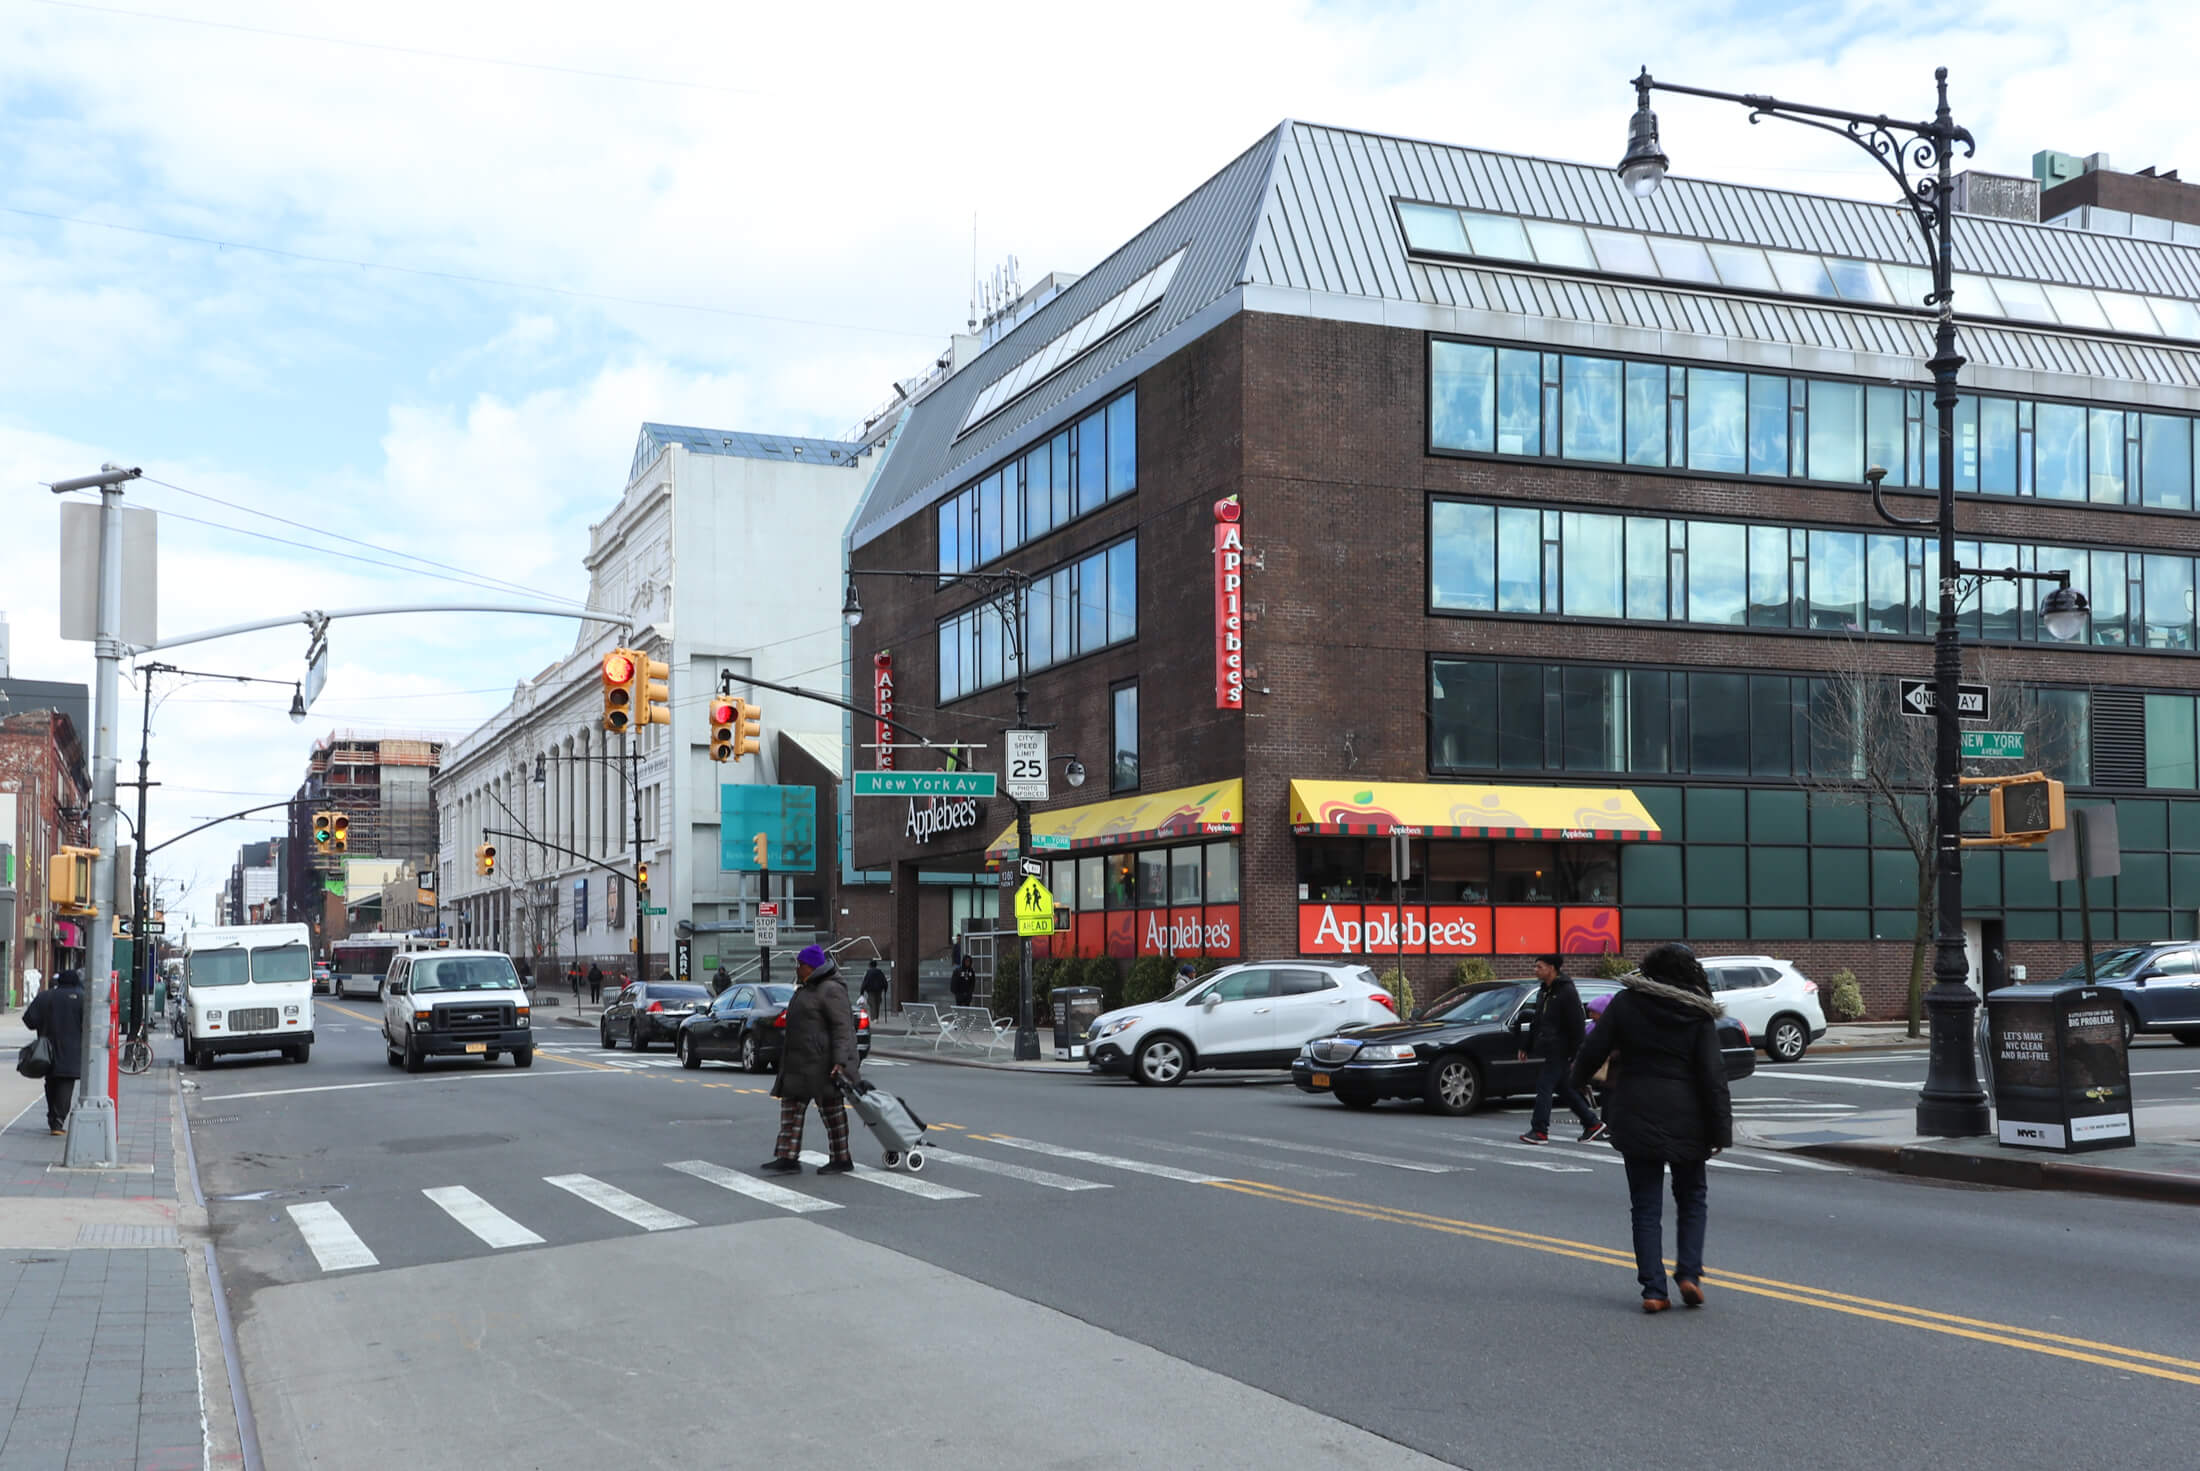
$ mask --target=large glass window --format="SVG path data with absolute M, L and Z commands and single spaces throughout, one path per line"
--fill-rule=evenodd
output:
M 1431 601 L 1435 608 L 1468 611 L 1492 611 L 1496 604 L 1496 513 L 1493 507 L 1441 500 L 1431 507 Z
M 1137 587 L 1135 542 L 1127 540 L 1117 543 L 1109 549 L 1107 566 L 1108 608 L 1107 643 L 1120 643 L 1135 636 L 1137 627 Z
M 1664 466 L 1667 456 L 1667 369 L 1661 364 L 1627 362 L 1625 373 L 1626 462 L 1637 466 Z
M 1785 476 L 1789 473 L 1788 412 L 1789 382 L 1783 377 L 1753 374 L 1749 376 L 1748 389 L 1749 438 L 1748 469 L 1752 475 Z
M 1136 539 L 1125 538 L 1072 564 L 1034 578 L 1026 601 L 1025 654 L 1032 671 L 1137 637 Z M 1011 641 L 997 609 L 981 603 L 940 622 L 938 629 L 940 700 L 944 703 L 1015 678 Z
M 1736 523 L 1691 522 L 1688 564 L 1688 618 L 1690 622 L 1739 625 L 1745 622 L 1747 592 L 1746 579 L 1746 528 Z
M 1621 516 L 1567 512 L 1561 515 L 1561 557 L 1564 610 L 1570 616 L 1620 619 L 1625 612 L 1623 538 L 1626 519 Z
M 1621 670 L 1574 666 L 1562 669 L 1562 704 L 1564 767 L 1573 771 L 1614 772 L 1627 770 L 1626 690 Z
M 1094 510 L 1105 502 L 1107 481 L 1105 411 L 1096 411 L 1082 418 L 1075 427 L 1076 485 L 1076 507 L 1079 516 Z
M 2035 435 L 2035 493 L 2041 498 L 2082 501 L 2087 498 L 2086 476 L 2087 470 L 2086 411 L 2078 406 L 2043 402 L 2037 405 Z
M 1809 535 L 1810 627 L 1824 631 L 1855 632 L 1862 628 L 1864 615 L 1864 539 L 1861 533 L 1811 531 Z
M 1475 344 L 1435 341 L 1431 345 L 1431 442 L 1434 448 L 1489 452 L 1495 445 L 1495 349 Z
M 2141 499 L 2144 505 L 2188 510 L 2193 508 L 2192 453 L 2192 421 L 2180 416 L 2146 414 L 2142 420 Z
M 1541 665 L 1509 664 L 1497 665 L 1498 764 L 1501 769 L 1540 770 L 1547 766 L 1544 723 L 1545 707 L 1544 669 Z
M 943 501 L 938 510 L 938 568 L 945 574 L 974 570 L 1136 487 L 1136 403 L 1134 390 L 1124 393 L 1070 427 L 1028 447 Z
M 1542 584 L 1542 512 L 1532 509 L 1506 506 L 1498 510 L 1497 568 L 1498 612 L 1540 613 L 1543 609 Z
M 1500 453 L 1519 455 L 1541 454 L 1541 354 L 1529 350 L 1502 349 L 1498 350 L 1497 447 Z
M 2136 641 L 2155 648 L 2188 649 L 2194 647 L 2195 594 L 2193 561 L 2187 557 L 2150 555 L 2143 557 L 2143 615 Z
M 1568 355 L 1563 361 L 1563 453 L 1566 458 L 1617 463 L 1621 458 L 1622 365 L 1619 360 Z
M 1107 492 L 1110 499 L 1135 490 L 1137 482 L 1136 428 L 1136 390 L 1113 399 L 1107 406 Z
M 2145 701 L 2145 732 L 2148 787 L 2189 790 L 2200 784 L 2196 777 L 2195 702 L 2190 695 L 2147 695 Z
M 1688 373 L 1688 464 L 1691 469 L 1739 474 L 1747 469 L 1747 407 L 1745 375 L 1737 372 L 1691 369 Z
M 1110 790 L 1116 792 L 1135 791 L 1139 784 L 1138 685 L 1133 682 L 1115 687 L 1111 694 L 1111 775 Z
M 1239 858 L 1238 842 L 1232 841 L 1203 844 L 1205 878 L 1204 883 L 1205 903 L 1237 903 L 1240 899 Z
M 1629 517 L 1625 533 L 1626 618 L 1661 621 L 1668 617 L 1668 541 L 1665 521 L 1659 518 Z
M 1750 526 L 1748 530 L 1748 621 L 1751 626 L 1768 627 L 1790 626 L 1790 531 L 1785 527 Z
M 1809 475 L 1811 479 L 1847 483 L 1861 482 L 1863 471 L 1863 397 L 1861 385 L 1813 380 L 1809 383 L 1808 450 Z
M 1187 905 L 1201 903 L 1203 845 L 1185 845 L 1169 850 L 1170 881 L 1169 900 L 1174 905 Z

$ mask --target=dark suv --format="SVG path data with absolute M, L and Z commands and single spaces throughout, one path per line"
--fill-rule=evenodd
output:
M 2117 991 L 2124 1007 L 2126 1043 L 2140 1033 L 2167 1033 L 2186 1046 L 2200 1046 L 2200 941 L 2165 941 L 2111 949 L 2095 954 L 2093 966 L 2095 984 Z M 2084 984 L 2085 976 L 2082 961 L 2057 978 L 2057 985 Z

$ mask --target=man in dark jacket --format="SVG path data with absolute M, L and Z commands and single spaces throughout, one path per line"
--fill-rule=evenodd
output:
M 604 980 L 604 976 L 599 964 L 592 962 L 588 970 L 587 975 L 591 1003 L 600 1005 Z
M 1578 1085 L 1613 1057 L 1612 1141 L 1624 1158 L 1630 1193 L 1634 1245 L 1645 1313 L 1669 1309 L 1663 1254 L 1661 1187 L 1669 1167 L 1678 1220 L 1674 1280 L 1686 1305 L 1694 1309 L 1704 1302 L 1701 1278 L 1707 1217 L 1707 1159 L 1732 1144 L 1732 1112 L 1725 1065 L 1714 1021 L 1724 1010 L 1713 997 L 1703 969 L 1685 945 L 1654 946 L 1606 1008 L 1573 1066 L 1572 1082 Z
M 781 1101 L 780 1129 L 774 1157 L 761 1168 L 768 1173 L 799 1173 L 800 1146 L 808 1105 L 814 1101 L 827 1130 L 829 1160 L 817 1173 L 838 1174 L 852 1171 L 846 1109 L 837 1084 L 843 1076 L 854 1083 L 858 1066 L 855 1022 L 848 994 L 835 964 L 821 947 L 811 944 L 799 953 L 796 964 L 797 986 L 785 1009 L 785 1032 L 778 1078 L 772 1091 Z
M 83 1073 L 84 994 L 78 970 L 62 969 L 52 986 L 40 992 L 25 1010 L 23 1023 L 38 1035 L 47 1039 L 53 1050 L 53 1067 L 44 1080 L 50 1134 L 65 1135 L 66 1121 L 72 1107 L 73 1093 Z
M 1563 958 L 1554 954 L 1540 956 L 1534 969 L 1540 983 L 1536 1014 L 1522 1059 L 1532 1053 L 1539 1059 L 1538 1084 L 1530 1130 L 1519 1137 L 1524 1143 L 1547 1144 L 1554 1091 L 1573 1110 L 1582 1126 L 1581 1142 L 1592 1142 L 1605 1137 L 1606 1127 L 1567 1073 L 1571 1062 L 1582 1046 L 1586 1020 L 1577 988 L 1563 968 Z
M 969 958 L 963 957 L 958 959 L 951 976 L 951 993 L 954 1005 L 967 1008 L 973 1004 L 977 981 L 975 969 Z
M 888 986 L 887 977 L 875 957 L 868 966 L 862 980 L 861 986 L 867 1009 L 875 1020 L 883 1015 L 885 997 Z

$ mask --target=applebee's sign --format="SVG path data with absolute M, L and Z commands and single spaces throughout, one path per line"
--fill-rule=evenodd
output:
M 936 797 L 928 799 L 922 806 L 913 797 L 908 804 L 905 835 L 920 843 L 927 843 L 941 834 L 979 826 L 983 809 L 979 800 L 967 798 L 944 800 Z
M 891 653 L 881 652 L 874 655 L 874 707 L 876 714 L 877 770 L 890 770 L 894 769 L 893 733 L 889 720 L 893 712 L 893 696 L 894 688 Z
M 1244 707 L 1243 539 L 1238 497 L 1234 496 L 1215 502 L 1215 687 L 1216 708 L 1237 710 Z

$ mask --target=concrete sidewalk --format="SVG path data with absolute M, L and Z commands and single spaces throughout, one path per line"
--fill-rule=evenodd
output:
M 242 1464 L 211 1279 L 203 1207 L 179 1197 L 178 1156 L 189 1151 L 178 1113 L 177 1061 L 158 1057 L 147 1074 L 121 1078 L 117 1167 L 71 1170 L 60 1166 L 63 1142 L 46 1130 L 42 1084 L 6 1070 L 0 1077 L 0 1320 L 0 1471 L 37 1467 L 131 1467 L 170 1471 Z M 0 1019 L 0 1045 L 10 1057 L 29 1037 L 13 1015 Z

